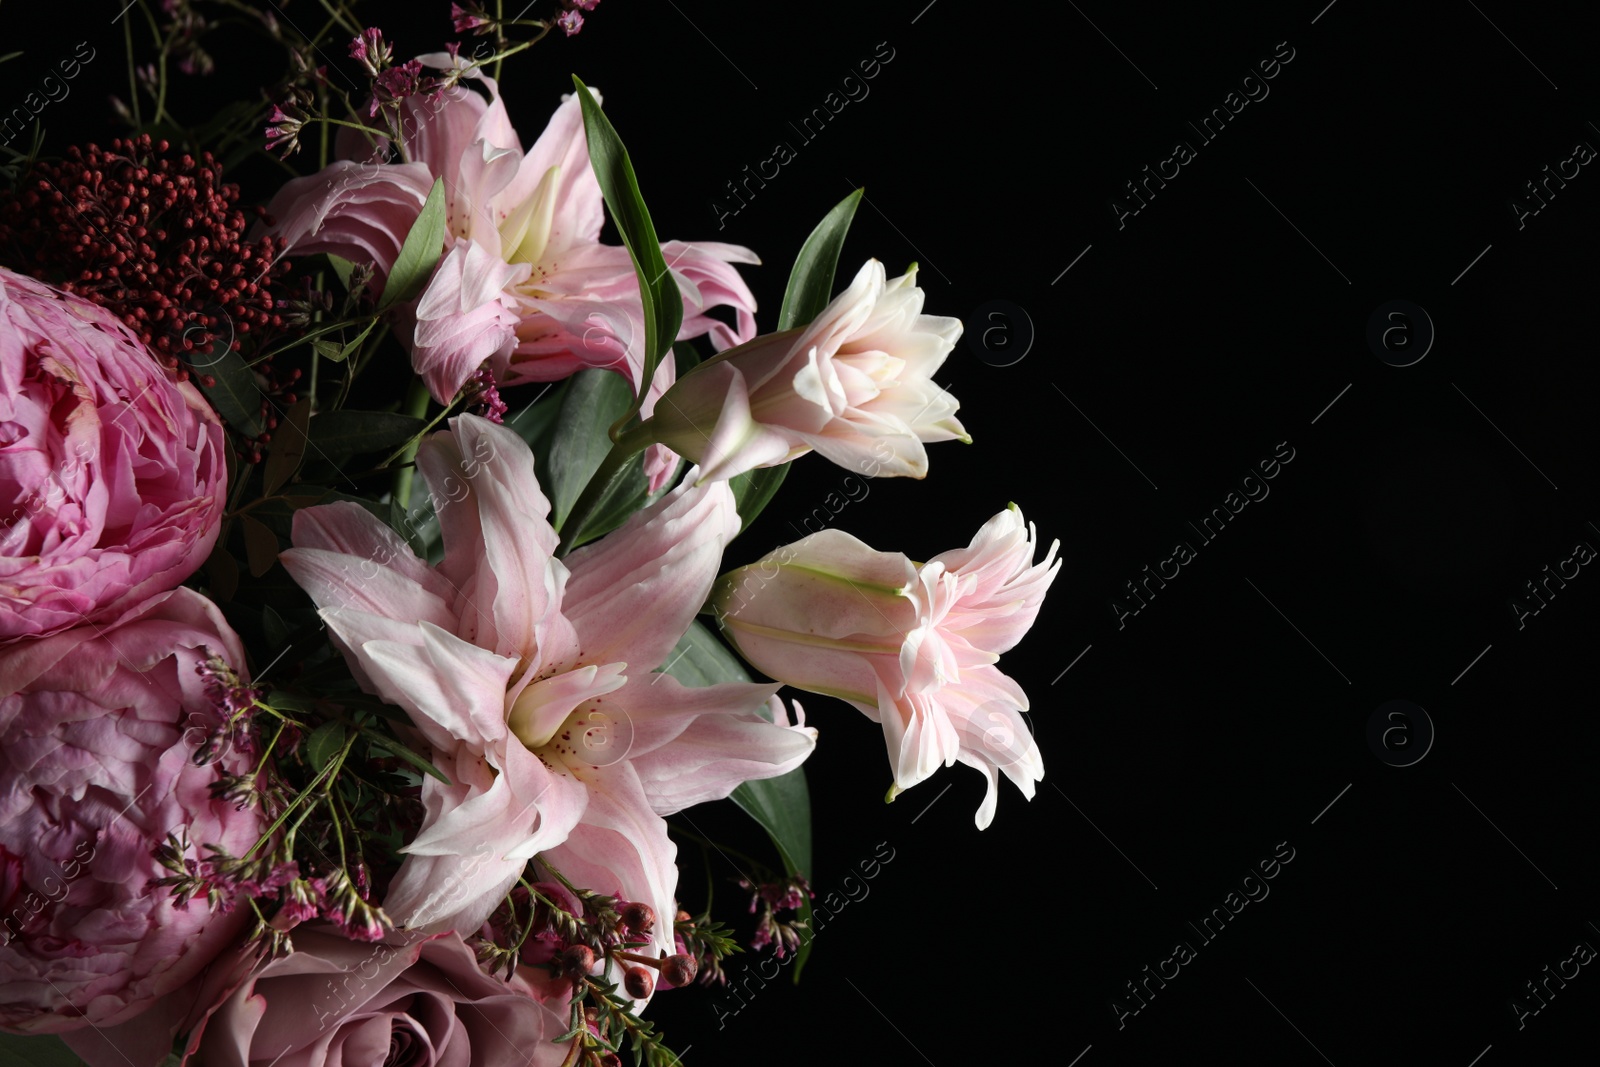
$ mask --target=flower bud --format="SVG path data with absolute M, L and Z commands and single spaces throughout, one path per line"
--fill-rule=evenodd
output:
M 647 904 L 640 902 L 629 902 L 622 908 L 620 913 L 623 923 L 635 940 L 641 941 L 650 939 L 653 935 L 656 918 L 654 910 Z
M 580 981 L 592 971 L 595 963 L 595 954 L 589 946 L 581 944 L 574 944 L 564 949 L 559 957 L 561 973 L 575 983 Z
M 649 970 L 636 964 L 625 969 L 624 975 L 623 986 L 629 996 L 634 999 L 642 999 L 647 998 L 652 994 L 654 987 L 654 980 Z
M 660 968 L 663 979 L 675 987 L 685 987 L 693 982 L 697 973 L 697 963 L 693 956 L 677 954 L 664 959 Z

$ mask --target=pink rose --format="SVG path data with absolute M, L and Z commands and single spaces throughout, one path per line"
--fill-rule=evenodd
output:
M 182 903 L 171 888 L 150 886 L 170 873 L 154 855 L 171 834 L 188 839 L 187 859 L 200 859 L 213 844 L 241 857 L 257 840 L 262 827 L 256 813 L 210 797 L 210 788 L 222 775 L 249 773 L 250 754 L 229 748 L 204 767 L 192 761 L 197 743 L 220 726 L 215 675 L 198 669 L 219 659 L 239 670 L 245 665 L 242 644 L 210 600 L 182 588 L 160 594 L 104 627 L 88 626 L 0 649 L 0 1017 L 0 1028 L 21 1033 L 66 1033 L 70 1044 L 104 1032 L 145 1064 L 141 1051 L 169 1046 L 180 1015 L 194 1004 L 193 988 L 183 988 L 239 936 L 249 908 L 218 915 L 203 892 Z M 117 1027 L 155 1006 L 160 1020 L 134 1020 L 139 1036 L 118 1035 Z
M 572 1047 L 552 1040 L 568 1030 L 567 1014 L 535 998 L 520 978 L 506 982 L 483 973 L 471 951 L 456 934 L 428 936 L 396 933 L 380 944 L 356 944 L 325 929 L 303 927 L 294 932 L 295 952 L 263 965 L 218 1006 L 191 1042 L 187 1063 L 218 1067 L 363 1067 L 390 1064 L 412 1067 L 557 1067 Z
M 225 499 L 226 466 L 221 425 L 194 385 L 172 383 L 153 357 L 108 310 L 0 268 L 0 643 L 108 619 L 150 596 L 173 588 L 194 572 L 212 549 Z

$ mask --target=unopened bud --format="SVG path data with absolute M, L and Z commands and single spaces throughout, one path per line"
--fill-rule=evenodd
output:
M 697 963 L 694 957 L 683 954 L 676 954 L 663 960 L 660 969 L 663 979 L 675 987 L 686 987 L 694 981 L 697 973 Z
M 634 965 L 627 968 L 624 973 L 623 985 L 629 996 L 634 999 L 643 999 L 650 996 L 654 988 L 654 980 L 650 972 L 643 967 Z
M 595 954 L 589 946 L 581 944 L 567 946 L 560 955 L 561 969 L 564 976 L 574 981 L 579 981 L 591 972 L 595 963 Z
M 690 922 L 692 918 L 688 912 L 680 909 L 676 915 L 676 921 L 681 923 L 686 922 Z
M 620 916 L 626 928 L 640 940 L 648 940 L 653 934 L 656 918 L 654 910 L 647 904 L 640 902 L 629 902 L 621 909 Z

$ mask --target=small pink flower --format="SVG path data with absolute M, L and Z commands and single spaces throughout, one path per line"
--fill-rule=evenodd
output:
M 451 8 L 451 14 L 454 30 L 458 33 L 463 33 L 489 24 L 490 21 L 478 5 L 473 4 L 464 9 L 460 4 L 452 3 Z
M 226 713 L 201 669 L 215 656 L 242 670 L 244 650 L 214 604 L 196 592 L 182 588 L 161 594 L 112 621 L 0 649 L 0 941 L 0 1026 L 17 1033 L 69 1033 L 69 1042 L 94 1044 L 98 1030 L 133 1047 L 170 1046 L 176 1021 L 193 1003 L 192 981 L 242 932 L 249 908 L 216 914 L 203 891 L 189 899 L 151 883 L 173 873 L 157 861 L 156 851 L 172 838 L 188 842 L 187 860 L 202 861 L 210 844 L 240 857 L 255 844 L 263 827 L 255 810 L 212 799 L 211 787 L 223 775 L 248 774 L 253 760 L 242 750 L 226 750 L 202 767 L 192 757 Z
M 294 932 L 295 952 L 263 964 L 218 1005 L 190 1041 L 188 1062 L 214 1067 L 358 1067 L 388 1063 L 410 1067 L 464 1067 L 505 1063 L 524 1067 L 557 1067 L 571 1050 L 571 1044 L 554 1041 L 569 1028 L 562 1003 L 548 1004 L 536 998 L 522 979 L 503 981 L 485 974 L 460 936 L 391 933 L 380 943 L 356 944 L 325 928 L 301 927 Z
M 970 439 L 955 414 L 959 404 L 932 379 L 962 333 L 960 320 L 921 314 L 923 295 L 912 272 L 888 282 L 880 262 L 869 259 L 852 282 L 808 327 L 755 338 L 696 368 L 665 393 L 651 420 L 655 440 L 701 466 L 703 478 L 724 479 L 755 468 L 779 464 L 814 450 L 835 463 L 867 474 L 922 478 L 927 472 L 926 442 Z
M 192 383 L 173 384 L 147 349 L 108 310 L 0 268 L 0 644 L 103 621 L 189 577 L 207 557 L 216 538 L 227 486 L 223 429 Z
M 993 664 L 1031 628 L 1046 592 L 1059 569 L 1054 542 L 1042 562 L 1034 563 L 1036 535 L 1014 506 L 990 519 L 966 548 L 944 552 L 919 566 L 900 553 L 879 552 L 840 530 L 826 530 L 774 551 L 762 560 L 722 576 L 711 600 L 724 632 L 753 666 L 788 685 L 844 699 L 882 726 L 894 777 L 888 798 L 928 778 L 939 766 L 962 762 L 986 774 L 989 789 L 975 819 L 981 829 L 991 822 L 996 805 L 998 773 L 1003 771 L 1030 799 L 1044 772 L 1039 752 L 1021 712 L 1030 708 L 1025 692 Z
M 576 10 L 567 10 L 557 17 L 556 23 L 569 37 L 575 35 L 581 30 L 584 23 L 583 15 Z

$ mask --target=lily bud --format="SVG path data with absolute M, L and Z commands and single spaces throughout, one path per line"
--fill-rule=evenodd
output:
M 755 468 L 776 465 L 814 450 L 840 465 L 871 476 L 925 477 L 928 465 L 924 443 L 969 438 L 956 416 L 957 400 L 932 380 L 963 330 L 958 319 L 922 315 L 924 292 L 915 285 L 915 268 L 890 282 L 881 263 L 869 259 L 852 282 L 808 327 L 755 338 L 701 365 L 669 388 L 646 425 L 657 441 L 700 465 L 702 479 L 721 480 Z
M 784 684 L 846 700 L 882 726 L 894 777 L 888 798 L 928 778 L 939 766 L 962 762 L 984 773 L 990 785 L 975 822 L 986 828 L 995 810 L 998 776 L 1002 771 L 1030 798 L 1043 773 L 1040 754 L 1021 712 L 1029 709 L 1026 693 L 993 665 L 1029 631 L 1059 567 L 1054 544 L 1041 562 L 1035 563 L 1036 535 L 1014 506 L 989 520 L 967 547 L 946 551 L 919 566 L 900 553 L 879 552 L 843 531 L 826 530 L 771 552 L 758 562 L 723 575 L 714 586 L 711 604 L 725 635 L 754 667 Z

